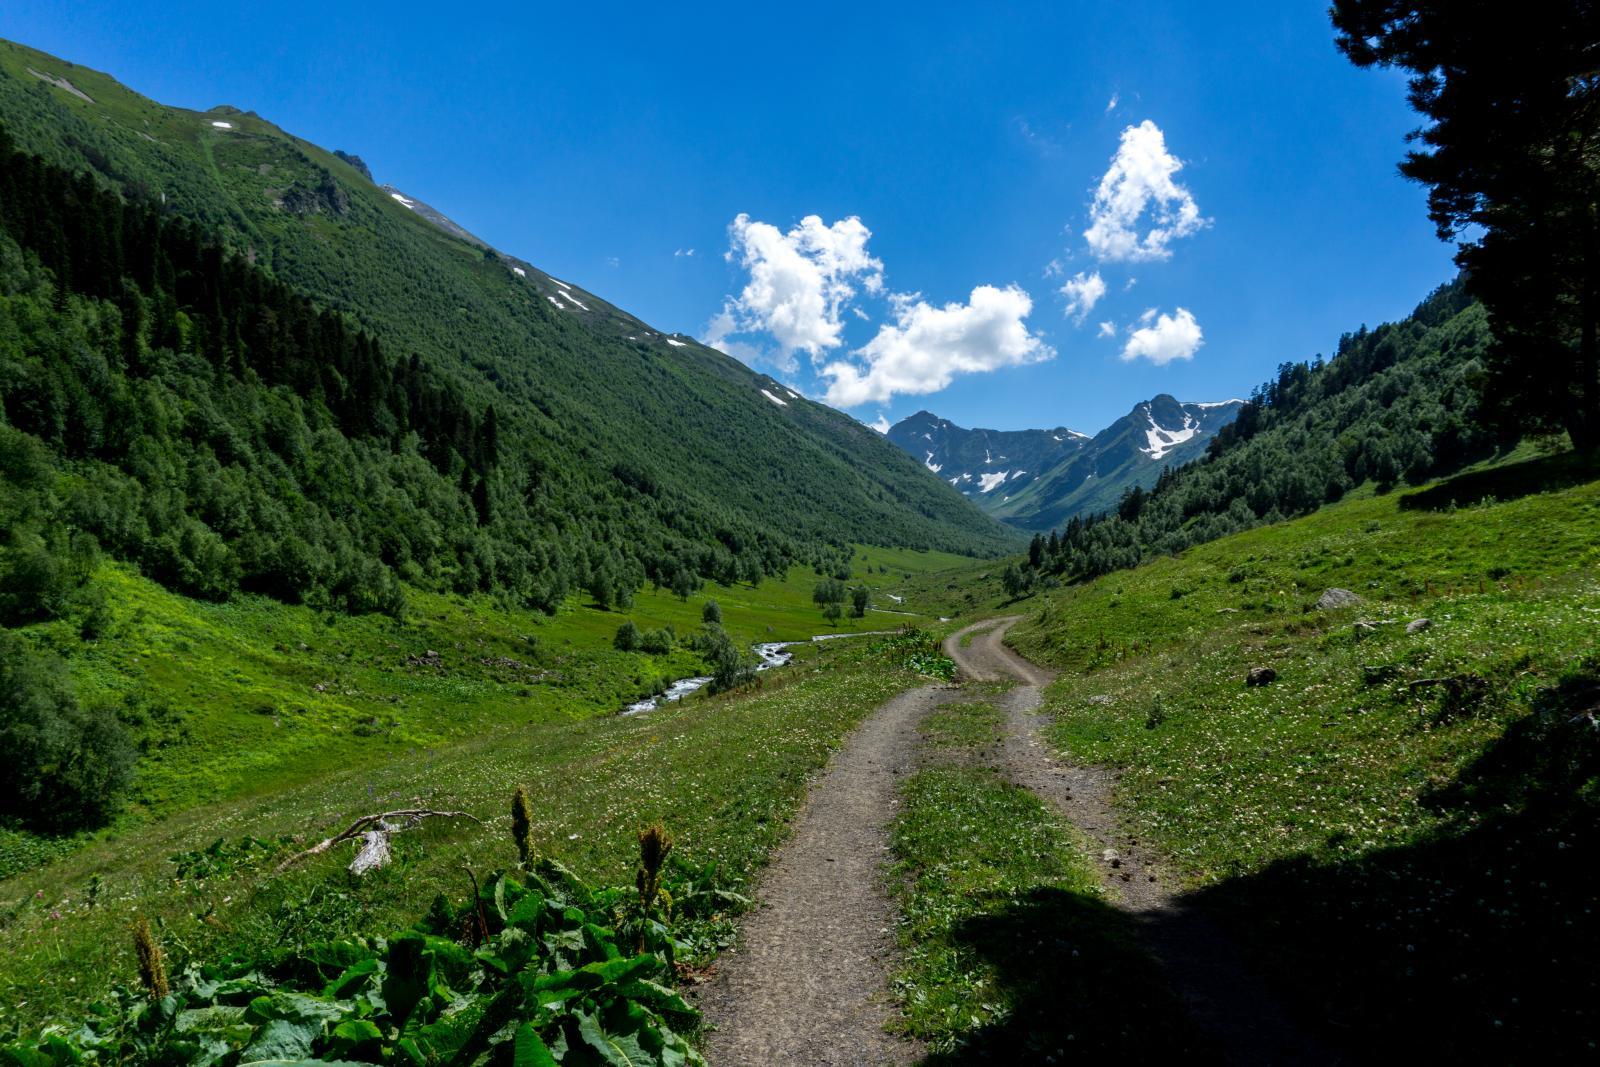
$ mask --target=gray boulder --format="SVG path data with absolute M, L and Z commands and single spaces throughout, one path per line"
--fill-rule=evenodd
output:
M 1328 588 L 1319 598 L 1316 605 L 1320 610 L 1334 610 L 1354 606 L 1361 603 L 1361 598 L 1350 590 L 1339 588 Z
M 1432 627 L 1431 619 L 1425 617 L 1415 619 L 1408 623 L 1405 631 L 1409 634 L 1419 633 Z

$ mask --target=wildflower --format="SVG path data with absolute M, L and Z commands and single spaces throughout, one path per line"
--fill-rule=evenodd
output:
M 641 905 L 648 910 L 654 903 L 660 889 L 660 875 L 665 862 L 673 846 L 673 842 L 663 827 L 658 824 L 643 831 L 638 835 L 641 867 L 637 874 L 636 881 Z
M 134 940 L 141 982 L 153 1000 L 160 1000 L 168 996 L 169 988 L 161 950 L 149 927 L 148 921 L 141 917 L 134 926 Z

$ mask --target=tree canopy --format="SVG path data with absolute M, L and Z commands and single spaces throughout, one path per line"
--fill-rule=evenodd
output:
M 1409 72 L 1409 100 L 1427 122 L 1410 136 L 1415 145 L 1399 168 L 1404 175 L 1428 186 L 1430 215 L 1443 239 L 1461 241 L 1457 262 L 1467 273 L 1469 289 L 1484 303 L 1496 341 L 1490 352 L 1486 415 L 1527 428 L 1559 425 L 1580 449 L 1600 447 L 1600 126 L 1600 6 L 1589 0 L 1564 0 L 1513 7 L 1484 0 L 1435 0 L 1421 4 L 1389 0 L 1335 0 L 1331 12 L 1341 50 L 1358 66 L 1395 67 Z

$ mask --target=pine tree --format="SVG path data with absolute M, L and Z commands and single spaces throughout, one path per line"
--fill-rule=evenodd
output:
M 1357 66 L 1397 67 L 1410 72 L 1410 101 L 1426 120 L 1400 170 L 1429 188 L 1429 211 L 1442 239 L 1470 238 L 1461 243 L 1457 261 L 1467 273 L 1467 284 L 1489 311 L 1496 342 L 1491 351 L 1490 396 L 1501 419 L 1519 430 L 1541 423 L 1565 428 L 1578 449 L 1600 448 L 1600 73 L 1595 66 L 1600 30 L 1591 0 L 1558 0 L 1515 8 L 1474 1 L 1335 0 L 1331 13 L 1341 49 Z

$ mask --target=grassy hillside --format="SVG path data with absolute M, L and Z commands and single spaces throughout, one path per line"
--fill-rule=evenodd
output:
M 85 640 L 73 618 L 13 630 L 41 655 L 63 657 L 78 703 L 124 722 L 141 753 L 127 806 L 107 832 L 113 834 L 209 805 L 271 795 L 359 764 L 380 766 L 414 753 L 533 724 L 554 725 L 611 713 L 681 677 L 706 673 L 705 662 L 681 642 L 700 630 L 705 600 L 717 600 L 727 632 L 742 647 L 760 641 L 803 640 L 815 634 L 890 629 L 918 621 L 885 595 L 906 587 L 906 575 L 959 562 L 959 556 L 857 547 L 856 574 L 884 609 L 830 622 L 811 601 L 817 574 L 801 566 L 757 586 L 712 586 L 684 601 L 661 589 L 642 591 L 628 612 L 606 611 L 575 599 L 554 616 L 504 608 L 488 596 L 464 597 L 409 591 L 411 609 L 404 621 L 376 615 L 352 617 L 246 595 L 220 605 L 177 596 L 121 565 L 104 564 L 94 577 L 113 605 L 104 632 Z M 51 836 L 0 828 L 0 880 L 106 835 Z M 681 640 L 667 655 L 617 651 L 612 640 L 624 619 L 647 631 L 669 626 Z
M 1594 880 L 1581 857 L 1592 853 L 1600 806 L 1600 737 L 1593 724 L 1600 686 L 1595 624 L 1600 594 L 1600 472 L 1566 454 L 1490 467 L 1414 492 L 1365 496 L 1047 595 L 1011 640 L 1028 655 L 1063 671 L 1047 696 L 1055 740 L 1072 759 L 1118 767 L 1128 833 L 1176 859 L 1200 903 L 1226 915 L 1311 1024 L 1367 1055 L 1413 1052 L 1503 1060 L 1585 1055 L 1596 1035 L 1594 952 L 1600 945 Z M 1316 602 L 1329 587 L 1354 591 L 1359 603 L 1323 611 Z M 1246 674 L 1258 666 L 1277 672 L 1270 685 L 1246 686 Z
M 916 681 L 893 652 L 872 652 L 865 642 L 830 642 L 807 648 L 793 668 L 767 675 L 760 693 L 687 700 L 647 715 L 569 720 L 557 710 L 495 730 L 470 732 L 452 744 L 345 747 L 342 768 L 323 767 L 313 780 L 257 780 L 248 792 L 154 823 L 127 826 L 43 870 L 30 870 L 0 882 L 0 947 L 9 963 L 0 976 L 0 1031 L 73 1016 L 116 981 L 133 982 L 134 962 L 127 924 L 141 914 L 157 924 L 177 972 L 183 959 L 274 957 L 326 938 L 392 930 L 425 913 L 436 892 L 458 896 L 466 886 L 463 863 L 482 873 L 514 862 L 508 804 L 515 785 L 530 791 L 537 850 L 602 883 L 628 878 L 639 827 L 663 821 L 677 839 L 676 870 L 699 872 L 715 864 L 718 884 L 734 890 L 745 884 L 781 836 L 814 771 L 848 730 L 875 704 Z M 415 802 L 467 810 L 484 821 L 433 824 L 396 837 L 396 864 L 356 882 L 344 872 L 351 854 L 342 850 L 276 875 L 292 836 L 304 845 L 341 828 L 357 815 Z M 714 951 L 732 932 L 728 921 L 704 931 L 699 953 Z
M 1010 534 L 872 432 L 838 412 L 796 397 L 776 405 L 761 392 L 776 385 L 719 353 L 658 333 L 598 298 L 446 232 L 412 211 L 333 153 L 295 138 L 257 116 L 229 108 L 202 113 L 163 107 L 98 74 L 14 44 L 0 44 L 0 119 L 21 147 L 75 171 L 89 171 L 107 188 L 198 224 L 238 254 L 376 335 L 391 353 L 418 354 L 480 406 L 495 405 L 511 456 L 494 491 L 510 499 L 545 484 L 601 513 L 651 506 L 638 492 L 667 494 L 677 513 L 727 516 L 726 525 L 778 530 L 801 546 L 851 540 L 985 552 L 1007 544 Z M 31 70 L 68 80 L 77 93 L 38 78 Z

